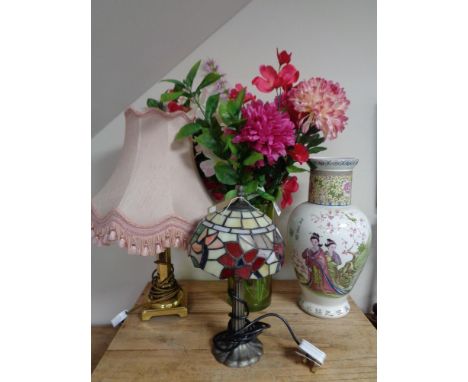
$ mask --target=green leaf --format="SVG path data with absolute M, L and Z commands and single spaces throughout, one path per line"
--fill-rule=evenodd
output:
M 218 148 L 218 144 L 216 140 L 212 135 L 209 129 L 207 128 L 202 128 L 202 134 L 198 135 L 195 139 L 198 143 L 207 148 L 215 152 Z
M 174 84 L 182 89 L 186 87 L 185 86 L 184 83 L 178 80 L 170 79 L 165 79 L 160 82 L 166 82 Z
M 201 60 L 200 60 L 194 64 L 187 75 L 185 79 L 185 82 L 190 89 L 191 89 L 193 82 L 194 79 L 198 71 L 199 67 L 201 63 Z
M 230 200 L 237 196 L 237 190 L 235 189 L 233 189 L 229 191 L 225 194 L 224 200 Z
M 200 124 L 196 123 L 191 123 L 184 125 L 179 131 L 176 136 L 176 140 L 191 136 L 199 131 L 202 127 Z
M 232 143 L 233 135 L 227 135 L 225 139 L 226 139 L 226 145 L 229 149 L 233 155 L 237 155 L 238 151 L 237 146 Z
M 147 106 L 151 108 L 156 108 L 163 109 L 164 107 L 162 103 L 157 100 L 150 98 L 148 98 L 147 101 Z
M 208 98 L 206 102 L 205 115 L 208 122 L 211 126 L 211 118 L 217 107 L 218 106 L 220 94 L 214 94 L 209 97 Z
M 297 173 L 305 172 L 309 171 L 303 168 L 292 165 L 288 166 L 287 165 L 287 169 L 288 173 Z
M 308 149 L 309 153 L 316 153 L 326 150 L 326 147 L 311 147 Z
M 257 190 L 258 186 L 258 181 L 254 179 L 254 180 L 251 181 L 244 186 L 244 190 L 245 194 L 249 194 L 253 193 Z
M 314 171 L 312 170 L 316 169 L 316 165 L 310 160 L 308 160 L 307 163 L 308 164 L 311 171 Z
M 246 123 L 247 119 L 240 119 L 240 120 L 232 122 L 229 125 L 229 127 L 237 128 L 242 126 Z
M 180 92 L 175 92 L 169 93 L 167 92 L 162 94 L 161 97 L 161 102 L 167 102 L 175 100 L 184 94 L 183 93 L 182 91 L 178 91 Z
M 214 168 L 215 170 L 216 178 L 222 183 L 228 185 L 236 185 L 237 183 L 237 175 L 235 171 L 228 163 L 224 162 L 217 162 Z
M 257 190 L 257 194 L 258 194 L 263 198 L 270 201 L 274 202 L 275 201 L 275 197 L 272 195 L 268 193 L 263 191 Z
M 229 112 L 228 113 L 227 102 L 222 102 L 219 106 L 218 112 L 223 122 L 229 125 L 231 121 L 232 118 Z
M 263 154 L 253 151 L 243 162 L 243 163 L 245 166 L 249 166 L 254 164 L 258 161 L 264 159 Z
M 217 81 L 221 78 L 221 75 L 220 74 L 215 72 L 210 72 L 212 73 L 208 73 L 203 79 L 197 88 L 196 91 L 197 92 L 206 87 L 212 84 Z
M 246 90 L 247 89 L 243 88 L 242 89 L 238 94 L 234 102 L 237 109 L 238 111 L 242 107 L 245 96 Z

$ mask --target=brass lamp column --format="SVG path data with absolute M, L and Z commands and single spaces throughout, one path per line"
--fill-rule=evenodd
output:
M 188 313 L 187 308 L 186 294 L 177 282 L 174 276 L 174 270 L 171 261 L 171 249 L 169 248 L 159 254 L 159 259 L 155 262 L 157 266 L 152 275 L 152 285 L 147 297 L 147 302 L 141 314 L 141 320 L 148 320 L 153 317 L 169 315 L 178 315 L 181 317 L 186 317 Z

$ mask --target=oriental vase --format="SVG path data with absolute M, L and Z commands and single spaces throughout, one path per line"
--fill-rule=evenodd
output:
M 287 249 L 294 262 L 296 275 L 302 291 L 298 304 L 306 313 L 323 318 L 338 318 L 346 315 L 350 309 L 347 297 L 355 284 L 367 260 L 371 241 L 371 227 L 367 218 L 357 207 L 351 205 L 352 171 L 359 160 L 353 158 L 313 158 L 316 169 L 311 172 L 309 191 L 309 201 L 297 206 L 290 216 L 287 231 Z

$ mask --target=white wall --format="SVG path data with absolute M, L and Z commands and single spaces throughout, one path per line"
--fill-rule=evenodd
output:
M 348 127 L 335 141 L 327 142 L 328 151 L 323 152 L 330 156 L 355 156 L 361 160 L 354 172 L 353 203 L 366 213 L 374 227 L 374 238 L 376 222 L 376 0 L 338 0 L 288 1 L 254 0 L 164 77 L 169 78 L 182 78 L 194 62 L 201 58 L 212 57 L 216 59 L 232 84 L 239 82 L 248 85 L 257 73 L 259 64 L 276 64 L 275 47 L 293 52 L 293 63 L 301 72 L 301 80 L 317 75 L 337 81 L 344 87 L 351 102 Z M 148 280 L 153 269 L 152 259 L 131 256 L 117 247 L 92 248 L 92 324 L 107 323 L 115 313 L 131 306 Z M 92 139 L 92 191 L 93 195 L 103 186 L 115 166 L 123 140 L 124 125 L 122 113 Z M 376 241 L 362 275 L 352 293 L 353 298 L 363 310 L 367 311 L 371 301 L 376 301 Z M 214 279 L 208 274 L 193 267 L 186 254 L 180 251 L 174 251 L 173 260 L 177 279 Z M 300 179 L 301 190 L 294 195 L 295 203 L 279 217 L 278 226 L 284 231 L 289 214 L 295 206 L 307 199 L 308 174 L 301 174 Z M 159 95 L 167 86 L 162 84 L 156 84 L 132 104 L 140 108 L 145 107 L 146 97 Z M 274 278 L 283 279 L 295 279 L 291 261 L 287 260 L 286 267 Z
M 123 107 L 131 102 L 187 55 L 247 4 L 251 0 L 93 0 L 92 5 L 92 136 L 96 134 L 118 115 Z

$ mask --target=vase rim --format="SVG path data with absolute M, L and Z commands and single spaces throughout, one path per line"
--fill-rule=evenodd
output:
M 311 158 L 311 162 L 315 164 L 318 170 L 344 171 L 348 171 L 353 169 L 359 161 L 359 159 L 354 157 L 315 157 Z

